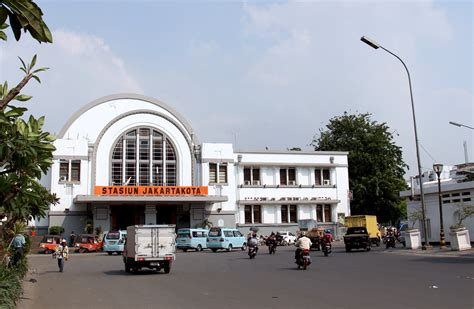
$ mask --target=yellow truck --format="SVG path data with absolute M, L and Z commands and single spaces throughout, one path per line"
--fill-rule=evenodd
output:
M 380 232 L 378 228 L 377 220 L 376 216 L 370 215 L 356 215 L 354 216 L 349 216 L 345 218 L 345 225 L 350 228 L 351 227 L 365 227 L 369 234 L 371 242 L 377 246 L 380 246 L 381 238 Z

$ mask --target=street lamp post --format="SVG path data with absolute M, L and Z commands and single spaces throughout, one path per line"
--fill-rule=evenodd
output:
M 464 127 L 474 130 L 474 127 L 473 127 L 466 125 L 451 121 L 449 121 L 450 124 L 456 126 L 460 127 Z
M 444 232 L 443 217 L 442 205 L 441 192 L 440 176 L 443 169 L 443 164 L 433 164 L 433 169 L 437 175 L 438 183 L 438 197 L 439 205 L 440 225 L 440 246 L 441 250 L 446 248 L 445 236 Z
M 423 230 L 424 236 L 424 244 L 421 248 L 424 250 L 433 248 L 429 245 L 427 232 L 428 230 L 427 225 L 425 203 L 424 199 L 423 184 L 419 147 L 416 122 L 415 111 L 412 89 L 410 73 L 406 65 L 401 58 L 392 52 L 382 46 L 378 43 L 370 39 L 363 35 L 360 40 L 375 49 L 380 48 L 397 58 L 403 65 L 407 73 L 408 77 L 409 86 L 411 102 L 413 122 L 415 139 L 416 150 L 418 170 L 418 174 L 420 185 L 420 195 L 422 211 Z

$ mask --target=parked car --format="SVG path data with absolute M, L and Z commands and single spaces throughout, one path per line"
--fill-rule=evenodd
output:
M 296 235 L 289 231 L 280 231 L 277 233 L 283 237 L 282 244 L 283 245 L 290 245 L 295 243 L 297 238 Z
M 121 230 L 117 231 L 109 231 L 105 236 L 103 240 L 103 250 L 109 254 L 107 255 L 112 255 L 114 252 L 118 254 L 122 253 L 124 249 L 125 240 L 127 235 L 127 231 L 125 230 Z
M 207 239 L 207 247 L 211 249 L 214 253 L 218 250 L 223 249 L 230 251 L 234 248 L 241 248 L 242 251 L 245 251 L 247 247 L 246 239 L 245 238 L 240 231 L 234 228 L 230 228 L 212 227 L 209 231 Z
M 177 233 L 176 246 L 177 249 L 181 249 L 185 252 L 189 249 L 193 249 L 197 251 L 201 251 L 207 247 L 207 243 L 208 231 L 207 229 L 179 229 Z
M 98 241 L 94 235 L 88 234 L 83 234 L 76 238 L 75 243 L 75 252 L 85 253 L 88 252 L 97 252 L 102 251 L 103 246 L 103 242 L 102 241 Z
M 57 235 L 45 235 L 40 243 L 39 247 L 43 250 L 42 253 L 46 254 L 53 253 L 56 249 L 61 238 L 61 236 Z

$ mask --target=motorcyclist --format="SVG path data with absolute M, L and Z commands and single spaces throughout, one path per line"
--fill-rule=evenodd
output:
M 273 232 L 267 237 L 266 241 L 266 245 L 269 247 L 274 247 L 272 246 L 276 247 L 276 242 L 277 242 L 276 238 L 276 234 Z
M 333 238 L 330 230 L 328 229 L 327 229 L 323 232 L 325 232 L 322 238 L 322 242 L 324 246 L 327 243 L 331 244 L 331 243 L 333 240 Z
M 258 241 L 256 232 L 254 232 L 250 234 L 247 240 L 247 243 L 250 251 L 250 248 L 255 248 L 255 251 L 257 254 L 258 250 Z
M 305 232 L 301 232 L 301 237 L 296 241 L 295 245 L 297 248 L 295 252 L 295 258 L 297 261 L 299 257 L 303 250 L 310 250 L 312 244 L 311 240 L 307 237 Z

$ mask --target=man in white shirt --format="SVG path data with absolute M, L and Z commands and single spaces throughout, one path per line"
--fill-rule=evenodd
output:
M 295 245 L 297 248 L 295 252 L 295 259 L 298 259 L 299 256 L 303 250 L 310 250 L 310 248 L 312 244 L 311 240 L 307 237 L 306 237 L 304 232 L 302 232 L 301 237 L 296 241 Z

